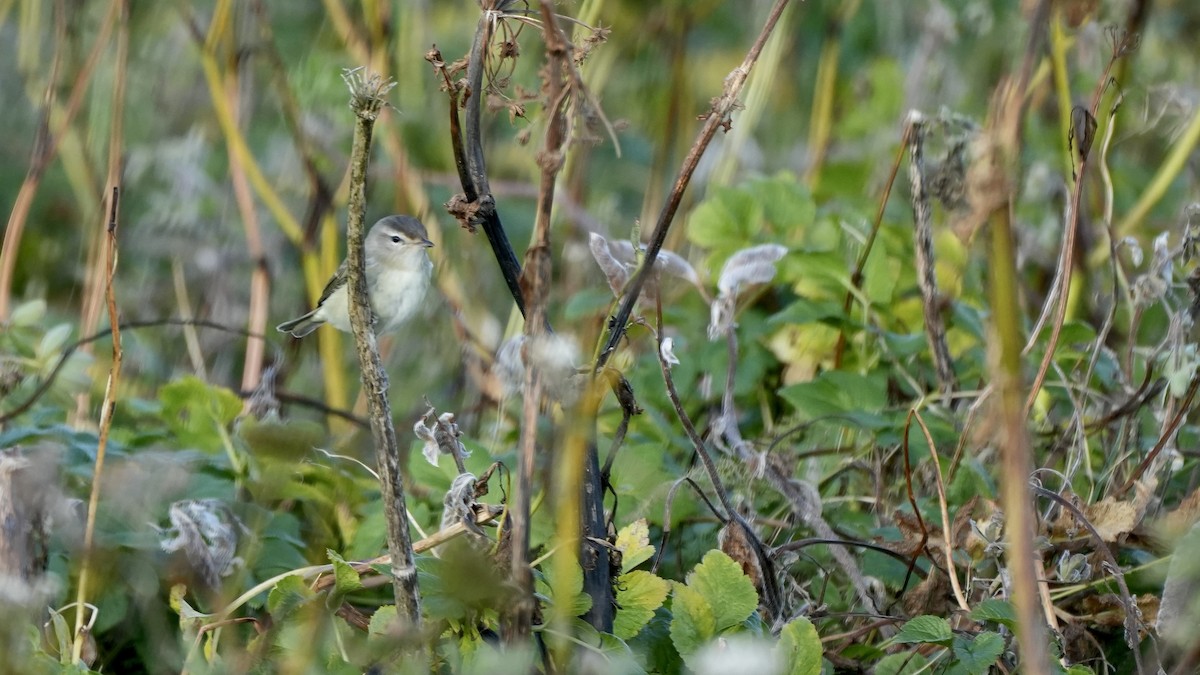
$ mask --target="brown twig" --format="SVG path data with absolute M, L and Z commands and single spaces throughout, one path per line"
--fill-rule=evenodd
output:
M 532 579 L 528 561 L 531 495 L 543 384 L 535 355 L 537 342 L 545 335 L 547 304 L 551 277 L 550 226 L 556 182 L 566 144 L 566 104 L 568 93 L 563 75 L 564 61 L 569 58 L 566 38 L 560 31 L 549 3 L 543 2 L 541 6 L 546 59 L 543 75 L 543 90 L 547 120 L 546 130 L 538 161 L 541 170 L 532 245 L 527 249 L 521 283 L 526 315 L 525 327 L 523 401 L 517 475 L 512 509 L 511 576 L 522 591 L 512 618 L 506 625 L 505 638 L 509 643 L 522 644 L 528 639 L 536 603 L 533 596 Z
M 678 207 L 704 152 L 719 128 L 728 128 L 731 123 L 730 116 L 738 104 L 738 96 L 789 0 L 775 0 L 762 29 L 740 66 L 732 71 L 725 80 L 723 93 L 713 101 L 705 123 L 684 160 L 669 196 L 658 218 L 641 266 L 630 282 L 616 313 L 610 322 L 608 336 L 594 367 L 594 372 L 603 367 L 615 351 L 626 330 L 629 318 L 647 280 L 654 270 L 654 264 L 664 244 Z
M 362 383 L 372 430 L 385 515 L 397 614 L 408 630 L 419 630 L 421 623 L 421 600 L 406 509 L 398 445 L 387 394 L 389 384 L 372 327 L 373 315 L 369 304 L 363 246 L 365 236 L 366 180 L 370 144 L 375 120 L 384 104 L 384 97 L 392 85 L 377 77 L 356 77 L 352 72 L 346 78 L 351 90 L 351 107 L 355 114 L 355 126 L 351 163 L 347 231 L 347 259 L 350 321 L 362 376 Z
M 772 616 L 778 617 L 782 608 L 782 598 L 771 557 L 755 531 L 735 508 L 720 478 L 716 465 L 692 421 L 683 407 L 663 353 L 661 341 L 663 337 L 661 297 L 658 297 L 656 311 L 656 333 L 659 343 L 655 349 L 669 399 L 682 426 L 712 484 L 717 497 L 729 520 L 738 526 L 753 549 L 762 570 L 763 588 L 766 597 L 762 598 L 763 603 Z
M 1073 123 L 1071 134 L 1073 142 L 1079 153 L 1080 161 L 1071 200 L 1071 208 L 1060 254 L 1055 286 L 1047 298 L 1047 304 L 1057 299 L 1057 309 L 1048 342 L 1037 372 L 1029 391 L 1025 406 L 1025 414 L 1028 415 L 1034 404 L 1047 374 L 1060 338 L 1068 304 L 1071 281 L 1074 271 L 1075 241 L 1079 225 L 1081 200 L 1095 124 L 1095 118 L 1102 95 L 1110 83 L 1110 74 L 1115 64 L 1126 52 L 1124 42 L 1118 42 L 1119 38 L 1114 38 L 1113 49 L 1109 60 L 1093 93 L 1091 104 L 1088 110 L 1075 109 L 1081 113 Z M 1029 337 L 1030 347 L 1037 338 L 1037 329 Z
M 1118 499 L 1130 489 L 1148 468 L 1171 440 L 1191 409 L 1192 402 L 1200 386 L 1200 376 L 1196 376 L 1192 380 L 1181 405 L 1171 419 L 1153 448 L 1123 484 L 1109 495 L 1112 499 Z
M 1051 2 L 1040 0 L 1030 19 L 1030 33 L 1017 75 L 1004 78 L 995 90 L 987 123 L 978 142 L 977 158 L 968 172 L 968 188 L 975 220 L 988 220 L 992 235 L 990 296 L 993 313 L 994 354 L 991 371 L 997 394 L 998 443 L 1002 461 L 1002 502 L 1007 519 L 1005 560 L 1011 580 L 1012 596 L 1017 616 L 1017 635 L 1023 671 L 1033 673 L 1050 673 L 1050 663 L 1038 589 L 1040 556 L 1034 546 L 1035 518 L 1028 480 L 1033 466 L 1027 428 L 1022 381 L 1020 310 L 1016 260 L 1016 243 L 1012 225 L 1015 174 L 1019 159 L 1024 104 L 1036 61 L 1040 58 Z
M 82 609 L 86 603 L 89 579 L 91 571 L 96 519 L 106 450 L 116 401 L 117 389 L 121 371 L 122 357 L 119 317 L 113 280 L 117 261 L 117 237 L 119 194 L 119 187 L 113 186 L 112 191 L 109 219 L 107 227 L 107 263 L 106 298 L 113 340 L 112 359 L 101 412 L 95 462 L 88 504 L 81 564 L 76 593 L 77 607 L 72 655 L 73 662 L 78 662 L 85 640 Z
M 328 182 L 319 170 L 313 142 L 302 126 L 300 107 L 295 95 L 287 80 L 287 72 L 275 41 L 265 0 L 252 0 L 251 5 L 259 28 L 262 48 L 271 71 L 274 88 L 286 126 L 292 136 L 296 149 L 309 182 L 311 192 L 309 208 L 304 221 L 305 243 L 312 245 L 321 220 L 332 208 L 333 194 Z
M 127 0 L 123 0 L 119 9 L 116 43 L 117 47 L 113 75 L 111 111 L 105 184 L 99 219 L 105 218 L 110 208 L 107 199 L 112 187 L 119 185 L 121 176 L 124 151 L 123 134 L 129 39 L 129 9 Z M 93 331 L 100 318 L 104 300 L 106 274 L 102 262 L 102 254 L 105 244 L 104 228 L 89 228 L 84 239 L 88 243 L 88 263 L 85 274 L 80 315 L 80 333 Z M 76 422 L 86 419 L 91 398 L 89 392 L 77 394 L 74 418 Z

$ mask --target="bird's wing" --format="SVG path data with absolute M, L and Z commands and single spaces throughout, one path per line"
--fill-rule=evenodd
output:
M 326 285 L 319 299 L 315 305 L 319 307 L 334 293 L 339 289 L 346 285 L 348 281 L 348 263 L 344 260 L 339 267 L 335 274 Z

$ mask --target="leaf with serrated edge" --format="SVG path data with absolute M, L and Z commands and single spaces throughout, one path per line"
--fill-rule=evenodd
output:
M 379 608 L 372 616 L 369 624 L 368 631 L 370 636 L 387 635 L 398 616 L 397 610 L 395 605 L 386 605 Z
M 304 582 L 299 575 L 291 575 L 281 580 L 269 593 L 267 603 L 268 610 L 274 618 L 279 619 L 287 617 L 297 609 L 313 599 L 316 595 Z
M 1003 652 L 1005 647 L 1005 641 L 999 634 L 992 632 L 981 632 L 972 639 L 959 636 L 954 638 L 953 645 L 953 651 L 959 662 L 971 675 L 983 675 L 987 673 Z
M 1015 627 L 1016 619 L 1015 611 L 1010 602 L 995 598 L 989 598 L 977 604 L 971 611 L 971 618 L 976 621 L 988 621 L 998 623 L 1010 628 Z
M 817 675 L 821 674 L 823 649 L 815 627 L 807 618 L 798 617 L 783 627 L 777 648 L 777 652 L 784 663 L 788 664 L 785 672 L 789 675 Z
M 652 557 L 655 551 L 655 547 L 649 543 L 649 533 L 648 524 L 645 518 L 641 518 L 624 527 L 619 531 L 616 539 L 615 546 L 622 554 L 622 572 L 627 572 L 644 562 Z
M 915 617 L 906 623 L 893 640 L 898 643 L 929 643 L 949 645 L 953 638 L 953 634 L 947 620 L 941 617 L 929 615 Z
M 720 550 L 710 550 L 687 578 L 687 585 L 701 593 L 713 609 L 716 630 L 722 631 L 745 620 L 758 607 L 758 596 L 752 581 L 746 576 L 741 566 Z
M 700 592 L 688 586 L 676 583 L 674 587 L 670 633 L 672 641 L 676 649 L 686 660 L 714 637 L 716 632 L 713 608 Z
M 630 639 L 636 636 L 653 617 L 655 612 L 664 602 L 670 590 L 670 583 L 649 572 L 637 570 L 621 575 L 617 581 L 616 603 L 618 608 L 614 619 L 613 634 L 622 639 Z
M 364 588 L 359 573 L 354 570 L 339 554 L 331 550 L 327 550 L 327 555 L 333 564 L 335 579 L 335 589 L 338 594 L 344 594 L 360 590 Z

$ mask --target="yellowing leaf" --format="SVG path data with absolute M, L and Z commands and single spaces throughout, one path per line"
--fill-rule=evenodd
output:
M 687 585 L 702 594 L 712 608 L 716 630 L 722 631 L 747 619 L 758 606 L 758 595 L 751 580 L 746 575 L 740 565 L 723 552 L 718 550 L 710 550 L 687 578 Z
M 714 609 L 699 591 L 681 584 L 675 584 L 672 607 L 673 616 L 670 628 L 671 639 L 677 650 L 686 660 L 716 635 Z
M 624 527 L 619 531 L 616 539 L 615 546 L 622 554 L 622 572 L 627 572 L 653 556 L 656 548 L 649 543 L 649 531 L 648 524 L 645 518 L 641 518 Z

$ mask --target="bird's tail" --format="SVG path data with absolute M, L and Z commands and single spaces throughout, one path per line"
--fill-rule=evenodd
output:
M 277 326 L 278 331 L 290 334 L 296 338 L 302 338 L 311 333 L 324 323 L 314 317 L 315 310 L 297 318 L 282 323 Z

